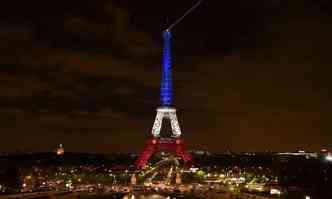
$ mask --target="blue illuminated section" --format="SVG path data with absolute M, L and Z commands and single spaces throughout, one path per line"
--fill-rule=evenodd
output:
M 163 54 L 162 73 L 161 87 L 160 94 L 160 102 L 162 106 L 171 106 L 173 102 L 173 93 L 172 76 L 171 57 L 171 33 L 168 29 L 163 32 L 164 45 Z

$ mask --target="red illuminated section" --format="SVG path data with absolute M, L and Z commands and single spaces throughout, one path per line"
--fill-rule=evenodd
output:
M 183 140 L 179 138 L 152 138 L 148 140 L 147 139 L 146 145 L 143 151 L 136 162 L 136 168 L 139 169 L 143 169 L 147 164 L 152 155 L 161 151 L 169 151 L 173 152 L 179 157 L 186 163 L 188 163 L 192 162 L 192 158 L 190 154 L 186 151 L 185 144 Z

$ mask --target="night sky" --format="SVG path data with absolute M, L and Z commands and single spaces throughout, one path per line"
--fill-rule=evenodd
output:
M 72 1 L 59 0 L 55 1 L 35 0 L 30 1 L 14 0 L 4 0 L 0 7 L 0 151 L 11 152 L 19 150 L 36 152 L 52 150 L 61 142 L 67 151 L 107 153 L 118 152 L 138 152 L 143 149 L 145 140 L 149 137 L 159 100 L 159 82 L 161 74 L 162 30 L 177 18 L 193 4 L 193 0 L 169 1 L 90 0 Z M 332 81 L 331 77 L 332 15 L 332 2 L 328 0 L 205 0 L 198 9 L 173 29 L 173 57 L 175 92 L 175 105 L 178 109 L 178 118 L 189 149 L 206 149 L 213 152 L 222 152 L 228 149 L 235 151 L 280 151 L 304 149 L 316 151 L 324 147 L 332 149 Z

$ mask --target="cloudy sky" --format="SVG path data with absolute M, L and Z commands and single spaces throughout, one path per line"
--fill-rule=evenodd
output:
M 51 151 L 59 143 L 63 143 L 67 151 L 109 153 L 118 151 L 127 152 L 138 152 L 143 148 L 145 139 L 149 137 L 159 99 L 159 87 L 162 45 L 161 33 L 164 28 L 182 14 L 194 1 L 132 1 L 127 0 L 69 1 L 30 1 L 10 0 L 1 6 L 0 13 L 0 151 Z M 318 150 L 323 147 L 331 148 L 332 128 L 330 120 L 332 109 L 332 91 L 330 46 L 332 46 L 332 4 L 323 0 L 303 0 L 299 1 L 277 0 L 254 0 L 216 1 L 206 0 L 199 8 L 173 29 L 173 53 L 175 92 L 175 102 L 184 137 L 190 149 L 205 149 L 215 152 L 222 152 L 228 149 L 235 151 L 257 151 L 270 150 L 279 151 L 303 149 Z

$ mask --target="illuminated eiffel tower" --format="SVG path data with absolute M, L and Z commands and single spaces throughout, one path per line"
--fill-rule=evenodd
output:
M 184 141 L 180 138 L 181 134 L 181 130 L 179 124 L 176 113 L 176 109 L 172 106 L 173 104 L 173 87 L 172 76 L 171 53 L 171 40 L 172 36 L 170 30 L 176 25 L 180 22 L 190 13 L 198 7 L 204 0 L 198 0 L 193 6 L 184 13 L 181 17 L 176 20 L 163 32 L 164 46 L 163 52 L 162 75 L 160 93 L 160 107 L 157 108 L 157 113 L 152 129 L 152 138 L 148 139 L 145 147 L 142 153 L 136 162 L 136 167 L 139 169 L 144 168 L 152 155 L 157 152 L 165 150 L 169 150 L 173 151 L 187 163 L 192 161 L 192 157 L 185 149 Z M 171 127 L 171 136 L 165 138 L 160 136 L 161 131 L 163 123 L 166 120 L 170 121 Z
M 169 150 L 174 152 L 186 162 L 190 162 L 192 158 L 190 154 L 186 151 L 183 139 L 180 138 L 181 134 L 181 130 L 179 124 L 176 113 L 176 109 L 172 106 L 173 104 L 173 87 L 172 76 L 171 53 L 171 33 L 169 29 L 168 29 L 163 32 L 164 45 L 163 56 L 162 75 L 160 93 L 160 107 L 157 108 L 157 112 L 154 123 L 152 129 L 152 138 L 147 141 L 146 146 L 142 153 L 139 157 L 136 163 L 136 167 L 139 169 L 144 168 L 152 155 L 160 151 Z M 170 121 L 171 127 L 171 136 L 167 137 L 162 137 L 160 135 L 163 122 L 168 120 Z

